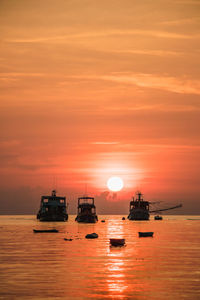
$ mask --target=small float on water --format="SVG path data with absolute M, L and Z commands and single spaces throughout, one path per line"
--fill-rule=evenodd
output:
M 82 223 L 96 223 L 98 220 L 98 218 L 96 214 L 96 208 L 94 204 L 94 198 L 92 197 L 85 196 L 83 197 L 78 198 L 77 217 L 76 215 L 75 221 Z
M 92 234 L 88 234 L 84 237 L 88 239 L 93 239 L 98 238 L 98 234 L 96 233 L 90 233 Z
M 157 216 L 154 216 L 154 220 L 162 220 L 163 218 L 163 217 L 159 215 L 155 215 Z
M 40 207 L 39 211 L 37 215 L 37 219 L 38 219 L 41 221 L 67 221 L 68 219 L 67 209 L 66 202 L 66 197 L 61 197 L 56 195 L 56 191 L 54 190 L 53 189 L 51 196 L 42 196 L 41 199 Z
M 141 237 L 153 237 L 154 232 L 138 232 L 140 238 Z
M 125 244 L 125 239 L 113 238 L 111 238 L 110 241 L 111 246 L 116 246 L 114 247 L 120 246 L 124 246 Z

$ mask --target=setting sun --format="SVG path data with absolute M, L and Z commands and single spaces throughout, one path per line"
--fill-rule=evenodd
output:
M 109 190 L 113 191 L 117 192 L 115 191 L 120 191 L 123 187 L 124 185 L 123 180 L 119 177 L 110 177 L 107 182 L 107 187 L 108 185 Z

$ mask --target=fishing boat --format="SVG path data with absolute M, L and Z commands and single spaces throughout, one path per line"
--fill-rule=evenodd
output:
M 160 213 L 160 212 L 178 208 L 182 207 L 182 204 L 177 205 L 172 207 L 156 209 L 157 210 L 150 210 L 150 205 L 152 205 L 159 202 L 154 202 L 144 201 L 143 196 L 141 192 L 137 192 L 135 198 L 133 197 L 132 201 L 130 201 L 130 206 L 128 218 L 130 220 L 149 220 L 150 214 L 151 213 Z M 157 220 L 162 220 L 162 217 L 160 216 L 155 216 L 160 218 L 154 218 Z
M 56 191 L 54 190 L 53 189 L 51 196 L 42 196 L 41 199 L 40 207 L 39 211 L 37 215 L 37 219 L 41 221 L 67 221 L 68 219 L 67 209 L 66 202 L 66 197 L 61 197 L 56 195 Z
M 149 220 L 149 202 L 144 200 L 142 196 L 143 196 L 141 192 L 138 192 L 137 191 L 135 199 L 133 196 L 133 200 L 130 203 L 130 208 L 128 218 L 130 220 Z
M 98 218 L 96 214 L 96 208 L 94 204 L 94 198 L 92 197 L 85 196 L 83 197 L 78 198 L 77 217 L 76 215 L 75 221 L 85 223 L 96 223 L 98 220 Z

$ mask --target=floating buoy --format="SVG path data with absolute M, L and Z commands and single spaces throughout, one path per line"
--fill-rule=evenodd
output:
M 105 220 L 101 220 L 101 222 L 105 222 Z
M 98 234 L 94 233 L 90 233 L 92 234 L 88 234 L 84 237 L 88 239 L 93 239 L 98 238 Z
M 122 217 L 122 220 L 125 220 L 125 217 Z

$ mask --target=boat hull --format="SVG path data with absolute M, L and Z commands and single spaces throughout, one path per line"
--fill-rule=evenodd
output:
M 149 216 L 150 216 L 148 211 L 146 210 L 133 210 L 135 211 L 131 211 L 128 217 L 129 220 L 149 220 Z
M 76 221 L 80 223 L 96 223 L 98 221 L 98 217 L 96 216 L 89 216 L 85 215 L 87 216 L 78 216 L 75 218 L 75 222 Z
M 116 247 L 119 246 L 124 246 L 125 244 L 125 239 L 121 239 L 114 238 L 110 239 L 110 243 L 111 245 Z
M 39 221 L 44 222 L 63 222 L 68 220 L 68 214 L 57 215 L 45 214 L 38 214 L 37 217 L 38 220 L 39 218 Z

